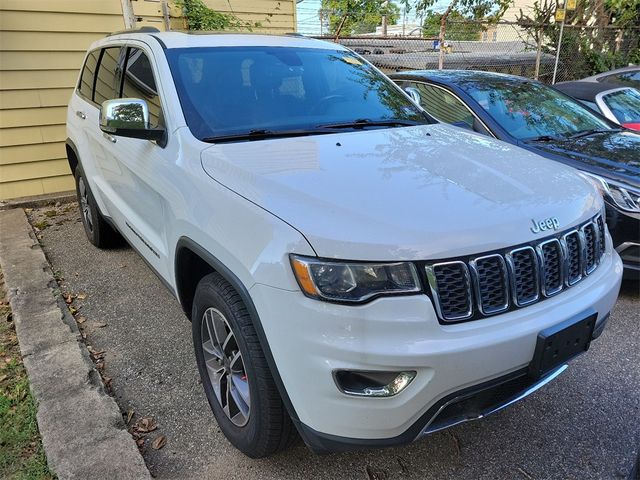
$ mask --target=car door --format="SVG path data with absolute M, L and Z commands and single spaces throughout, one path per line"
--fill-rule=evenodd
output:
M 102 173 L 108 185 L 110 202 L 120 230 L 161 276 L 168 278 L 168 258 L 165 225 L 165 217 L 167 206 L 167 176 L 162 174 L 169 164 L 174 163 L 177 152 L 172 148 L 167 148 L 167 141 L 160 142 L 103 134 L 100 139 L 104 149 L 110 153 L 104 156 L 106 160 Z M 117 63 L 112 66 L 114 77 L 119 86 L 115 98 L 133 98 L 145 100 L 149 108 L 150 124 L 154 127 L 166 128 L 160 97 L 153 65 L 151 61 L 152 54 L 141 47 L 127 46 Z
M 417 81 L 403 81 L 399 84 L 404 88 L 411 88 L 418 93 L 420 100 L 420 104 L 428 113 L 441 122 L 450 124 L 471 130 L 487 135 L 493 136 L 484 124 L 465 103 L 452 93 L 442 87 Z
M 115 162 L 108 157 L 114 153 L 104 147 L 104 139 L 99 127 L 100 106 L 103 101 L 115 98 L 116 94 L 116 82 L 113 73 L 122 51 L 122 47 L 117 45 L 98 49 L 88 55 L 75 97 L 71 103 L 79 123 L 79 130 L 81 134 L 80 145 L 76 145 L 80 151 L 80 160 L 87 180 L 103 215 L 111 217 L 112 207 L 108 193 L 108 188 L 106 178 L 103 173 L 111 167 Z M 78 102 L 79 97 L 82 101 Z

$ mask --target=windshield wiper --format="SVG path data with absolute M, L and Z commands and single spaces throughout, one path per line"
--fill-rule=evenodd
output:
M 567 137 L 569 139 L 573 139 L 580 138 L 597 134 L 601 133 L 618 132 L 622 130 L 620 129 L 610 128 L 612 129 L 589 129 L 581 131 L 578 132 Z
M 535 137 L 527 138 L 522 141 L 526 142 L 548 142 L 561 140 L 561 138 L 555 136 L 549 135 L 542 135 Z
M 373 120 L 363 118 L 361 119 L 357 119 L 353 121 L 318 125 L 318 128 L 325 129 L 347 129 L 345 128 L 362 129 L 368 127 L 394 127 L 411 126 L 422 125 L 425 123 L 416 121 L 399 119 Z
M 276 130 L 260 129 L 254 129 L 247 132 L 207 137 L 200 139 L 204 142 L 211 143 L 221 143 L 248 140 L 260 140 L 272 138 L 277 138 L 301 136 L 319 134 L 333 133 L 328 131 L 313 129 Z

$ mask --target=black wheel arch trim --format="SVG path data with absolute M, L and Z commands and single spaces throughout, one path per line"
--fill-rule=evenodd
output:
M 67 158 L 71 170 L 73 175 L 75 175 L 75 167 L 76 167 L 81 164 L 80 163 L 80 156 L 77 148 L 75 144 L 70 138 L 66 138 L 65 145 L 71 150 L 72 150 L 76 158 L 76 165 L 74 166 L 71 165 L 71 159 Z
M 197 243 L 187 237 L 181 237 L 177 243 L 175 251 L 175 266 L 174 271 L 178 271 L 177 264 L 180 250 L 184 248 L 188 249 L 197 255 L 226 280 L 238 293 L 242 299 L 248 311 L 253 323 L 268 365 L 288 414 L 307 445 L 309 445 L 303 433 L 300 421 L 286 390 L 267 340 L 260 318 L 248 290 L 239 278 L 225 265 L 217 258 Z M 178 290 L 178 297 L 182 307 L 185 309 Z M 190 319 L 190 312 L 185 312 Z

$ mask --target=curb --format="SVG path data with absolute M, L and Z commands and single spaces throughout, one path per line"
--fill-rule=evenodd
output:
M 46 258 L 23 211 L 18 209 L 0 211 L 0 259 L 21 351 L 33 394 L 38 406 L 37 420 L 49 466 L 60 479 L 151 479 L 150 475 L 133 439 L 126 430 L 123 419 L 115 400 L 105 393 L 100 377 L 83 346 L 79 342 L 79 333 L 74 320 L 60 309 L 53 291 L 57 286 Z
M 65 191 L 67 192 L 62 192 L 25 197 L 21 197 L 13 199 L 0 201 L 0 211 L 19 208 L 36 208 L 57 202 L 64 203 L 68 203 L 77 200 L 76 193 L 75 191 Z

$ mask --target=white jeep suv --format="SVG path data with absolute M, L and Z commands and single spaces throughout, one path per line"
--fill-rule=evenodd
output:
M 571 169 L 509 145 L 434 121 L 378 70 L 341 45 L 294 36 L 164 33 L 145 29 L 111 35 L 92 44 L 68 108 L 67 154 L 76 179 L 84 226 L 90 241 L 100 248 L 116 244 L 121 236 L 137 250 L 177 299 L 192 322 L 195 354 L 205 393 L 222 431 L 237 448 L 253 458 L 268 455 L 287 446 L 297 431 L 312 451 L 321 452 L 407 443 L 442 428 L 491 413 L 523 397 L 563 372 L 569 359 L 586 350 L 601 331 L 618 295 L 622 269 L 603 220 L 603 201 L 594 185 Z

